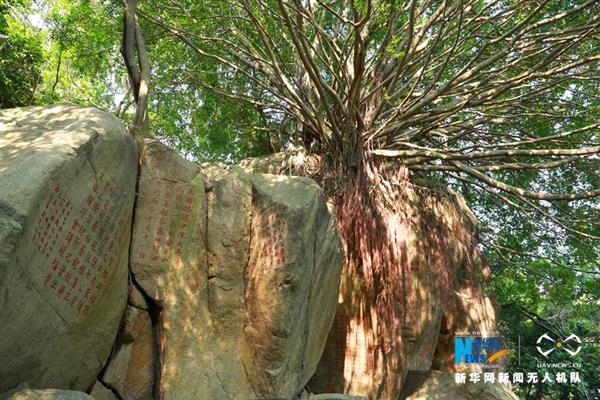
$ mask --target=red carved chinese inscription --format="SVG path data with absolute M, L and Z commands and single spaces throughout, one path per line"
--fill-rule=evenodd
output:
M 41 284 L 52 291 L 58 299 L 62 300 L 78 313 L 85 313 L 97 300 L 98 293 L 104 286 L 109 275 L 109 268 L 117 262 L 114 250 L 116 244 L 127 240 L 128 213 L 120 200 L 120 196 L 109 179 L 101 172 L 93 186 L 78 209 L 74 209 L 73 203 L 68 200 L 60 185 L 56 184 L 43 205 L 32 237 L 33 245 L 38 254 L 48 260 L 48 268 L 44 273 Z

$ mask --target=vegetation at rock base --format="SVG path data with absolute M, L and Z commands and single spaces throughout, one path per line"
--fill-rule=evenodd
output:
M 385 229 L 385 223 L 373 225 L 368 214 L 400 194 L 389 186 L 404 177 L 452 187 L 463 195 L 481 222 L 481 242 L 493 271 L 492 289 L 503 306 L 504 334 L 513 349 L 521 340 L 521 365 L 510 364 L 515 371 L 537 370 L 536 339 L 546 331 L 592 335 L 600 324 L 600 254 L 599 159 L 600 73 L 600 2 L 596 0 L 395 1 L 391 0 L 318 1 L 246 0 L 231 2 L 160 1 L 150 0 L 137 3 L 137 16 L 151 65 L 148 117 L 151 133 L 192 159 L 236 162 L 245 157 L 272 153 L 293 146 L 322 159 L 320 175 L 332 178 L 331 198 L 354 199 L 365 226 Z M 136 110 L 126 66 L 120 54 L 124 11 L 123 2 L 106 0 L 19 1 L 0 2 L 0 104 L 2 108 L 67 101 L 100 107 L 133 124 Z M 589 390 L 599 386 L 600 350 L 596 344 L 577 356 L 586 382 L 576 387 L 555 385 L 527 387 L 520 391 L 524 398 L 585 398 Z M 364 251 L 370 254 L 389 245 L 380 241 Z M 350 226 L 345 239 L 350 240 L 356 226 Z M 346 211 L 349 203 L 340 202 L 337 207 Z M 356 254 L 358 263 L 366 254 Z

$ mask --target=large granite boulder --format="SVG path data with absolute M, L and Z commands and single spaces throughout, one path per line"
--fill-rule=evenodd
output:
M 92 385 L 107 359 L 116 336 L 127 298 L 128 252 L 137 167 L 137 146 L 118 119 L 100 110 L 65 104 L 46 107 L 30 107 L 0 111 L 0 332 L 0 393 L 26 381 L 34 388 L 48 387 L 86 390 Z
M 24 389 L 12 390 L 4 394 L 0 395 L 0 400 L 98 400 L 83 392 L 67 390 L 48 389 L 38 390 L 26 388 Z
M 493 300 L 482 292 L 480 282 L 485 265 L 477 251 L 477 221 L 461 196 L 443 188 L 417 185 L 404 178 L 396 182 L 400 188 L 394 207 L 378 207 L 380 214 L 390 228 L 386 238 L 395 245 L 381 251 L 394 255 L 393 269 L 386 272 L 376 284 L 369 285 L 368 273 L 348 259 L 343 269 L 338 308 L 323 356 L 313 377 L 307 386 L 310 391 L 318 393 L 337 392 L 367 396 L 374 399 L 396 400 L 409 371 L 426 371 L 431 370 L 435 355 L 437 365 L 448 360 L 449 345 L 437 345 L 440 340 L 451 343 L 454 332 L 466 329 L 484 334 L 491 332 L 495 328 L 496 315 L 489 309 Z M 287 152 L 275 155 L 244 160 L 240 164 L 247 172 L 264 171 L 281 174 L 311 174 L 320 163 L 299 151 Z M 345 223 L 353 214 L 344 212 L 344 201 L 339 202 L 338 223 L 343 233 Z M 360 251 L 354 247 L 350 253 Z
M 316 184 L 307 178 L 247 174 L 238 167 L 218 165 L 197 165 L 185 160 L 159 142 L 147 141 L 142 152 L 139 188 L 132 239 L 131 266 L 134 279 L 157 311 L 156 332 L 160 356 L 160 379 L 156 387 L 164 400 L 290 398 L 300 393 L 314 372 L 321 355 L 335 313 L 342 260 L 341 247 L 333 216 Z

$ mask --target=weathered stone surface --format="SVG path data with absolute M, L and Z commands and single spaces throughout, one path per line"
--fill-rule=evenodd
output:
M 95 399 L 86 393 L 75 391 L 66 390 L 48 389 L 39 390 L 29 389 L 21 389 L 19 390 L 10 392 L 0 395 L 0 400 L 101 400 L 99 399 Z
M 301 399 L 312 400 L 365 400 L 369 399 L 365 396 L 356 396 L 334 393 L 326 393 L 322 394 L 310 394 L 305 398 Z
M 102 384 L 102 382 L 97 381 L 92 390 L 89 394 L 96 400 L 119 400 L 114 394 L 112 391 Z
M 0 343 L 0 392 L 27 380 L 32 387 L 50 387 L 85 390 L 93 384 L 111 349 L 127 298 L 127 262 L 131 216 L 134 198 L 137 158 L 137 146 L 118 119 L 99 110 L 64 104 L 45 107 L 30 107 L 0 111 L 0 323 L 2 339 Z
M 304 176 L 313 176 L 318 179 L 317 175 L 322 165 L 322 160 L 320 156 L 313 154 L 307 154 L 303 147 L 292 147 L 284 151 L 265 156 L 249 158 L 243 160 L 238 164 L 243 170 L 249 173 L 285 175 Z
M 129 294 L 128 303 L 130 306 L 145 310 L 148 310 L 148 305 L 144 296 L 138 288 L 132 283 L 129 288 Z
M 160 306 L 159 333 L 161 371 L 160 392 L 165 400 L 292 397 L 300 392 L 313 373 L 322 351 L 335 311 L 342 257 L 340 243 L 334 220 L 317 185 L 311 179 L 247 174 L 241 168 L 218 165 L 198 166 L 186 161 L 158 142 L 149 141 L 143 150 L 130 265 L 136 281 L 150 298 Z
M 151 319 L 147 311 L 130 306 L 127 307 L 125 323 L 122 333 L 121 343 L 116 353 L 110 360 L 102 378 L 103 382 L 118 393 L 123 400 L 152 400 L 155 371 L 157 359 L 157 351 Z
M 409 372 L 409 374 L 406 379 L 406 383 L 398 400 L 436 400 L 440 399 L 449 400 L 518 400 L 518 398 L 507 386 L 497 383 L 476 383 L 456 384 L 454 378 L 454 374 L 444 373 L 438 371 L 418 372 Z
M 455 288 L 458 284 L 457 271 L 466 266 L 468 257 L 476 250 L 470 236 L 474 230 L 475 219 L 460 198 L 447 193 L 441 193 L 407 185 L 404 212 L 387 216 L 389 224 L 397 228 L 400 273 L 387 279 L 389 285 L 404 287 L 405 296 L 402 302 L 387 304 L 385 311 L 377 303 L 377 296 L 364 285 L 364 277 L 351 268 L 345 267 L 340 292 L 340 305 L 322 358 L 315 375 L 307 386 L 313 393 L 340 392 L 380 399 L 396 399 L 408 370 L 430 370 L 443 315 L 453 312 L 449 303 Z M 395 340 L 386 340 L 382 335 L 382 326 L 392 324 L 399 320 L 401 336 Z
M 455 371 L 483 371 L 482 364 L 455 364 L 454 355 L 454 339 L 457 334 L 469 332 L 475 332 L 484 337 L 497 336 L 497 322 L 499 318 L 499 306 L 493 298 L 477 288 L 462 284 L 464 286 L 454 291 L 451 301 L 454 307 L 450 307 L 443 321 L 438 339 L 432 366 L 433 369 L 450 372 Z M 501 357 L 489 367 L 496 369 L 504 367 L 506 359 Z

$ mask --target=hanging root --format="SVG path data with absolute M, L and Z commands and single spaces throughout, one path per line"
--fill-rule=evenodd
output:
M 402 167 L 378 164 L 372 160 L 363 164 L 353 180 L 348 178 L 354 170 L 338 170 L 319 160 L 318 177 L 329 200 L 336 206 L 338 227 L 346 256 L 342 274 L 339 305 L 335 325 L 328 340 L 331 350 L 323 354 L 324 362 L 342 375 L 329 379 L 333 390 L 369 394 L 370 398 L 384 399 L 397 397 L 403 378 L 401 371 L 406 371 L 408 367 L 409 342 L 420 334 L 433 317 L 424 315 L 426 304 L 441 303 L 448 321 L 453 317 L 454 289 L 461 283 L 456 280 L 456 268 L 463 267 L 467 286 L 477 286 L 472 263 L 476 250 L 475 231 L 460 210 L 466 207 L 445 189 L 423 188 L 410 183 L 408 170 Z M 279 153 L 268 158 L 250 160 L 245 166 L 255 172 L 288 173 L 311 176 L 306 167 L 308 158 L 297 154 Z
M 346 256 L 340 291 L 342 302 L 340 311 L 346 322 L 346 353 L 345 368 L 350 370 L 347 376 L 365 375 L 371 386 L 365 390 L 374 398 L 391 398 L 397 395 L 403 376 L 397 372 L 408 369 L 407 338 L 419 332 L 414 321 L 422 323 L 424 316 L 415 315 L 416 310 L 423 311 L 423 288 L 441 294 L 446 313 L 451 315 L 452 294 L 456 285 L 456 268 L 461 264 L 467 272 L 471 271 L 471 252 L 475 250 L 473 232 L 466 228 L 461 218 L 450 217 L 450 213 L 458 213 L 449 195 L 429 189 L 422 190 L 409 182 L 408 170 L 401 168 L 385 171 L 379 166 L 370 163 L 354 184 L 341 191 L 334 197 L 337 211 L 338 225 Z M 353 339 L 362 335 L 362 339 Z
M 408 269 L 405 248 L 405 226 L 407 214 L 402 211 L 402 204 L 406 204 L 403 189 L 407 183 L 408 174 L 406 170 L 399 169 L 394 175 L 381 173 L 372 165 L 355 184 L 342 191 L 336 198 L 338 225 L 346 256 L 343 274 L 341 292 L 343 312 L 352 326 L 347 328 L 346 333 L 361 327 L 355 334 L 367 336 L 363 342 L 367 348 L 354 350 L 362 353 L 361 357 L 366 357 L 366 373 L 386 377 L 385 386 L 399 384 L 391 380 L 397 375 L 392 372 L 400 366 L 398 354 L 402 354 L 403 345 L 402 336 L 402 311 L 406 302 Z M 383 386 L 379 390 L 394 390 Z

